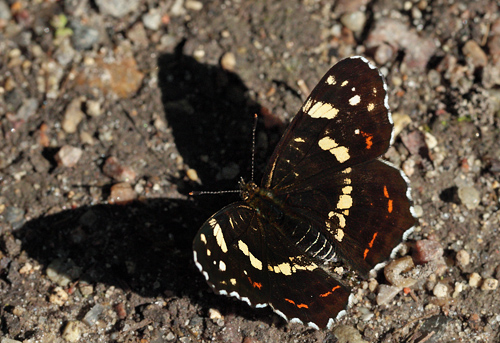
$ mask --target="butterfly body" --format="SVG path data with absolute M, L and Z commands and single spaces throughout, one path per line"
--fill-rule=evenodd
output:
M 293 322 L 302 322 L 316 328 L 329 327 L 344 311 L 349 302 L 350 289 L 339 276 L 328 273 L 320 265 L 327 261 L 342 263 L 364 277 L 372 269 L 389 258 L 402 239 L 410 232 L 414 222 L 407 179 L 402 172 L 377 158 L 388 149 L 392 138 L 392 121 L 387 102 L 386 86 L 383 78 L 376 69 L 363 58 L 355 57 L 341 61 L 330 69 L 313 91 L 299 111 L 284 134 L 267 167 L 260 188 L 253 181 L 240 184 L 242 201 L 230 204 L 209 218 L 199 231 L 193 243 L 195 263 L 216 293 L 237 297 L 255 307 L 271 306 L 276 313 Z

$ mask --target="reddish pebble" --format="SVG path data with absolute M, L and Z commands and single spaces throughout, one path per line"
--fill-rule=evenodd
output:
M 118 159 L 112 156 L 107 159 L 104 164 L 103 169 L 104 174 L 112 178 L 117 181 L 122 182 L 133 182 L 136 177 L 136 173 L 130 168 L 121 164 Z
M 418 264 L 424 264 L 438 259 L 443 256 L 444 251 L 440 243 L 435 241 L 429 240 L 421 240 L 416 242 L 414 251 L 412 256 L 415 263 Z
M 126 310 L 123 304 L 124 303 L 120 303 L 116 305 L 115 306 L 114 308 L 120 320 L 121 318 L 122 320 L 126 318 L 127 314 Z

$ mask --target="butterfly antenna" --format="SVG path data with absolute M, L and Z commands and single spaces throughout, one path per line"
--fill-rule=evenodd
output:
M 251 167 L 251 180 L 253 183 L 254 179 L 255 161 L 256 141 L 256 130 L 258 119 L 258 118 L 257 114 L 254 114 L 254 123 L 252 131 L 252 148 Z
M 204 195 L 227 194 L 225 193 L 240 193 L 240 190 L 226 190 L 222 191 L 193 191 L 189 192 L 190 197 L 191 196 Z

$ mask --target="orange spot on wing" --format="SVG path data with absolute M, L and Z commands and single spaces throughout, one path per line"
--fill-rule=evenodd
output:
M 384 196 L 387 198 L 389 198 L 389 194 L 386 186 L 384 184 L 384 190 L 383 188 L 384 194 Z
M 373 140 L 373 135 L 368 133 L 362 132 L 361 133 L 365 139 L 366 148 L 370 150 L 373 144 L 372 138 Z
M 336 286 L 332 288 L 331 291 L 329 291 L 325 293 L 318 295 L 321 297 L 326 297 L 332 294 L 333 294 L 333 292 L 339 288 L 340 288 L 340 286 Z
M 252 281 L 250 277 L 247 277 L 249 281 L 252 286 L 252 287 L 257 288 L 260 290 L 262 288 L 262 284 L 257 282 Z
M 369 244 L 369 248 L 372 248 L 375 240 L 378 234 L 378 232 L 375 232 L 372 238 L 372 239 Z
M 369 251 L 373 246 L 375 240 L 378 234 L 378 232 L 375 232 L 371 240 L 368 244 L 368 248 L 364 250 L 364 254 L 363 259 L 366 259 L 366 257 Z
M 285 302 L 286 301 L 290 303 L 299 308 L 309 308 L 308 305 L 304 304 L 297 304 L 292 300 L 285 298 Z
M 388 206 L 387 208 L 389 213 L 392 213 L 393 209 L 393 200 L 389 198 L 389 194 L 386 186 L 384 184 L 384 190 L 383 188 L 384 194 L 384 196 L 389 199 L 388 201 Z

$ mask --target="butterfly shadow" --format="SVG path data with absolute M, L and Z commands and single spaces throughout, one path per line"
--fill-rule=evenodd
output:
M 192 244 L 194 236 L 204 221 L 214 212 L 230 202 L 238 200 L 238 194 L 224 195 L 199 196 L 189 200 L 169 199 L 152 199 L 121 205 L 102 204 L 77 208 L 33 219 L 13 233 L 22 243 L 22 249 L 45 269 L 49 268 L 79 283 L 102 283 L 136 293 L 144 297 L 188 297 L 206 311 L 210 308 L 218 308 L 224 315 L 233 313 L 249 318 L 269 319 L 270 310 L 265 309 L 254 312 L 244 303 L 213 294 L 201 274 L 194 265 L 192 255 Z M 186 165 L 196 170 L 203 185 L 188 182 L 184 176 L 170 179 L 182 190 L 189 191 L 195 189 L 222 190 L 229 186 L 237 190 L 237 180 L 241 175 L 250 176 L 251 161 L 252 119 L 260 106 L 247 97 L 248 90 L 237 75 L 214 66 L 205 65 L 182 53 L 182 43 L 173 54 L 165 54 L 158 58 L 160 87 L 167 121 L 172 130 L 176 145 Z

